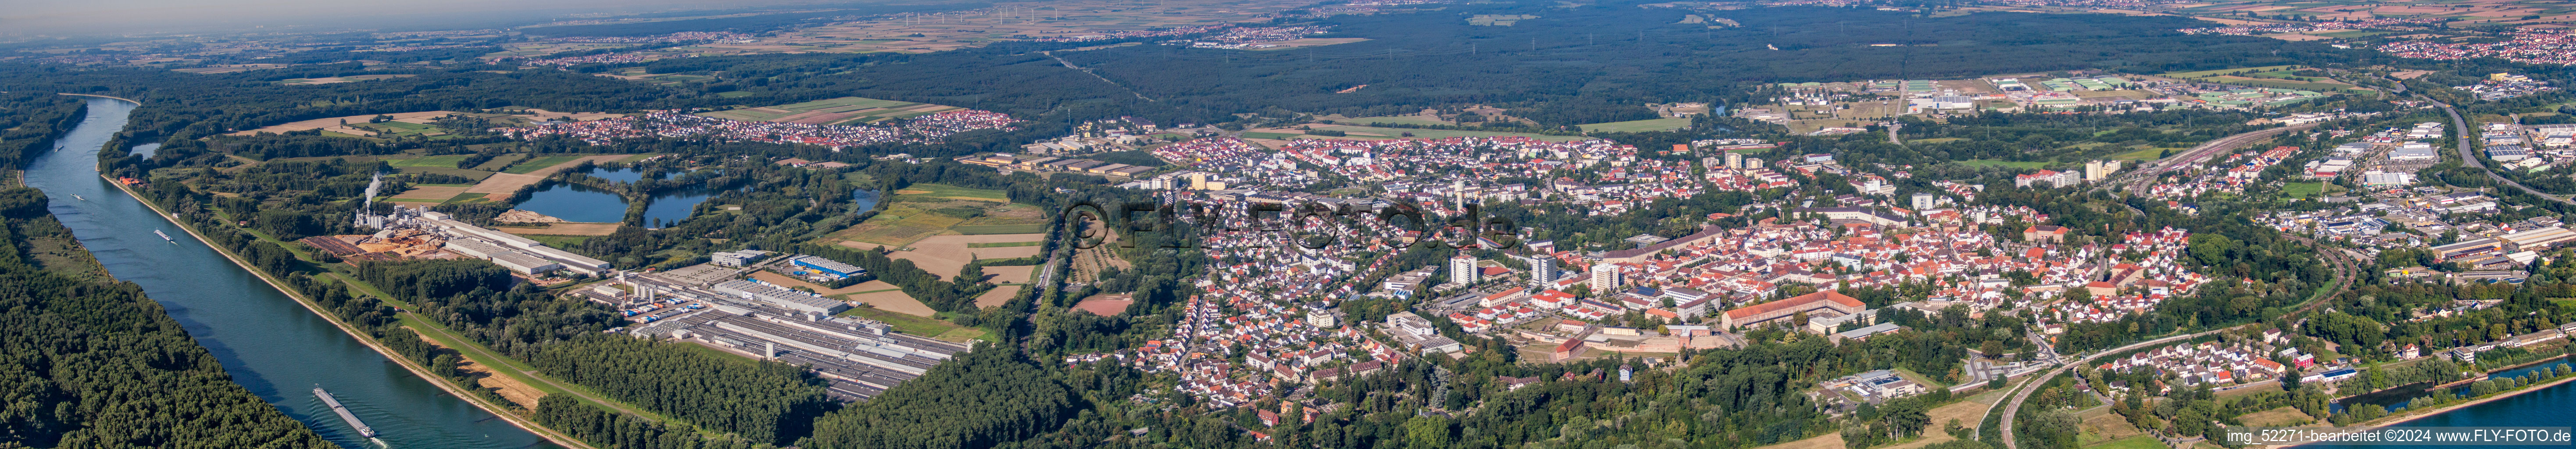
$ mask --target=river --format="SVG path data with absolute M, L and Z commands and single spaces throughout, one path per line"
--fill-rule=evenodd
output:
M 31 162 L 25 183 L 46 191 L 55 214 L 117 279 L 138 283 L 150 297 L 164 306 L 200 344 L 208 348 L 235 381 L 342 447 L 410 449 L 554 447 L 540 438 L 443 391 L 354 339 L 99 177 L 95 169 L 96 153 L 124 127 L 134 104 L 95 97 L 88 102 L 88 117 L 49 151 Z M 381 435 L 377 444 L 359 436 L 309 392 L 316 385 L 327 389 Z M 168 243 L 153 234 L 156 229 L 178 239 Z

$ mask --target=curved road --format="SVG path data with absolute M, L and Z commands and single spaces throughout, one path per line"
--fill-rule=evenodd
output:
M 2004 414 L 2000 421 L 2000 428 L 2005 449 L 2017 449 L 2015 444 L 2014 421 L 2018 410 L 2032 393 L 2039 389 L 2036 384 L 2064 373 L 2069 368 L 2088 364 L 2093 360 L 2104 356 L 2134 349 L 2180 341 L 2216 333 L 2227 329 L 2223 328 L 2198 333 L 2166 337 L 2128 345 L 2098 352 L 2091 356 L 2057 367 L 2043 374 L 2031 377 L 2032 381 L 2016 391 L 2004 409 Z
M 2565 197 L 2541 192 L 2497 174 L 2471 153 L 2470 143 L 2475 137 L 2467 125 L 2467 121 L 2451 105 L 2418 96 L 2418 98 L 2432 103 L 2442 108 L 2450 116 L 2456 131 L 2456 151 L 2466 165 L 2484 172 L 2493 181 L 2519 189 L 2529 194 L 2565 204 L 2576 205 L 2576 200 L 2571 200 Z

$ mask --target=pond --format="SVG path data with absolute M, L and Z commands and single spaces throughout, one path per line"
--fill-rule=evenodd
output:
M 857 213 L 862 213 L 874 209 L 881 199 L 881 194 L 879 191 L 866 189 L 853 190 L 852 199 L 856 206 L 852 210 Z
M 575 222 L 595 223 L 624 222 L 629 204 L 617 194 L 583 185 L 549 181 L 540 185 L 538 189 L 518 204 L 516 208 Z M 656 195 L 646 204 L 642 225 L 648 228 L 662 228 L 690 218 L 696 205 L 704 201 L 715 193 L 703 187 L 689 187 Z M 642 179 L 643 173 L 632 169 L 595 168 L 586 174 L 618 182 L 631 182 Z M 678 173 L 669 171 L 661 178 L 669 179 Z
M 643 179 L 643 172 L 635 168 L 625 168 L 611 169 L 603 167 L 595 167 L 585 174 L 592 176 L 620 183 L 630 183 Z M 666 180 L 676 176 L 682 172 L 665 172 L 657 179 Z
M 583 185 L 551 181 L 547 181 L 515 206 L 519 209 L 546 215 L 572 222 L 603 223 L 624 222 L 627 206 L 623 198 L 613 193 Z

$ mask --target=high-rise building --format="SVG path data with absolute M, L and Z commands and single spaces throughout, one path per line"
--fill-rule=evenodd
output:
M 1742 154 L 1729 151 L 1725 153 L 1725 167 L 1728 169 L 1744 169 L 1744 163 L 1745 159 Z
M 1450 259 L 1450 281 L 1461 285 L 1474 284 L 1478 279 L 1478 273 L 1477 260 L 1473 257 L 1461 254 Z
M 1531 291 L 1538 291 L 1544 289 L 1546 285 L 1554 281 L 1557 273 L 1554 257 L 1544 254 L 1524 258 L 1530 267 L 1529 278 L 1532 287 Z
M 2121 161 L 2113 160 L 2086 161 L 2083 176 L 2083 181 L 2099 181 L 2105 179 L 2111 174 L 2121 169 Z
M 1623 285 L 1622 275 L 1617 264 L 1604 262 L 1593 265 L 1590 270 L 1591 275 L 1590 284 L 1594 297 L 1606 296 Z
M 1750 170 L 1751 169 L 1759 169 L 1764 167 L 1764 161 L 1757 158 L 1744 158 L 1742 161 L 1742 166 L 1740 169 Z
M 1934 194 L 1927 192 L 1917 192 L 1911 196 L 1911 203 L 1913 208 L 1918 212 L 1935 207 L 1937 198 Z

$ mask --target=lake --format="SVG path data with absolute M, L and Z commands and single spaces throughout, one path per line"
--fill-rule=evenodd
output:
M 585 185 L 548 181 L 514 207 L 572 222 L 601 223 L 624 222 L 629 204 L 619 195 Z M 651 197 L 646 206 L 643 225 L 649 228 L 659 228 L 691 218 L 695 206 L 710 197 L 713 192 L 703 187 L 689 187 Z M 589 175 L 620 182 L 631 182 L 642 179 L 643 174 L 633 169 L 616 169 L 594 168 Z

